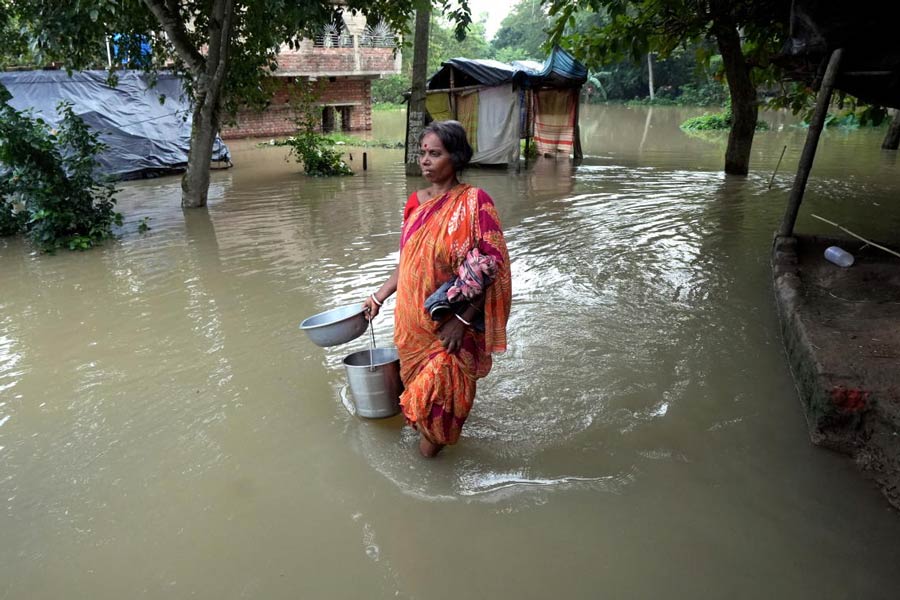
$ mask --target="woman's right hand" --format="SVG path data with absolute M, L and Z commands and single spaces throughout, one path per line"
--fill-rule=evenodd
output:
M 381 307 L 376 303 L 371 295 L 364 300 L 364 303 L 366 308 L 365 313 L 366 319 L 371 321 L 374 317 L 378 315 Z

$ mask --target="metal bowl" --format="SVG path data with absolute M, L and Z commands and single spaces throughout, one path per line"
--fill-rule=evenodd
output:
M 312 316 L 306 319 L 298 327 L 305 332 L 313 343 L 321 347 L 326 347 L 342 344 L 357 338 L 365 332 L 369 324 L 365 316 L 365 307 L 364 303 L 359 303 L 335 308 Z

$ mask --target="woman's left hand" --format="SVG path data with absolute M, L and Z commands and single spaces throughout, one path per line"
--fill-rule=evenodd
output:
M 460 350 L 465 332 L 466 326 L 455 317 L 451 315 L 440 327 L 438 331 L 438 336 L 443 346 L 448 353 L 455 353 Z

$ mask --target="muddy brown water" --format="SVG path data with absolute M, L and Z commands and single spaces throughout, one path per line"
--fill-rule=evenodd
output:
M 360 299 L 377 287 L 396 262 L 402 203 L 420 181 L 404 177 L 400 150 L 369 150 L 370 171 L 345 179 L 307 179 L 277 149 L 232 142 L 236 168 L 214 173 L 208 211 L 181 211 L 177 177 L 126 183 L 119 197 L 126 221 L 120 240 L 94 252 L 39 256 L 19 241 L 0 241 L 0 598 L 687 598 L 895 598 L 900 584 L 900 518 L 846 458 L 811 446 L 781 343 L 769 270 L 770 247 L 805 134 L 786 116 L 766 115 L 774 129 L 756 136 L 752 175 L 738 180 L 722 176 L 723 137 L 694 138 L 680 132 L 677 123 L 697 110 L 587 106 L 583 112 L 586 160 L 582 166 L 540 160 L 520 170 L 471 170 L 466 177 L 496 198 L 513 258 L 514 298 L 509 348 L 483 383 L 461 443 L 430 463 L 416 456 L 414 435 L 398 419 L 366 421 L 353 416 L 339 361 L 367 344 L 365 338 L 329 350 L 313 346 L 296 326 L 314 312 Z M 865 235 L 897 243 L 897 155 L 879 150 L 882 131 L 826 132 L 797 228 L 834 234 L 808 215 L 814 211 Z M 402 138 L 403 122 L 399 114 L 376 113 L 374 137 Z M 392 303 L 374 328 L 379 346 L 390 344 Z M 789 148 L 770 192 L 767 183 L 784 144 Z M 353 148 L 353 166 L 360 171 L 361 150 Z M 146 215 L 152 231 L 137 232 Z

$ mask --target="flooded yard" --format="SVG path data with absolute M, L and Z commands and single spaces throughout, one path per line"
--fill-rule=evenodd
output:
M 367 346 L 365 337 L 336 348 L 316 348 L 296 326 L 314 312 L 362 299 L 383 281 L 396 263 L 402 206 L 421 180 L 404 177 L 402 150 L 368 149 L 369 171 L 361 171 L 362 149 L 350 149 L 356 177 L 307 179 L 279 148 L 233 141 L 234 169 L 214 172 L 208 210 L 181 211 L 179 177 L 124 183 L 118 198 L 127 220 L 119 240 L 93 252 L 39 256 L 20 241 L 0 240 L 0 599 L 241 598 L 895 598 L 900 584 L 900 517 L 847 458 L 812 446 L 780 339 L 769 265 L 772 237 L 780 221 L 806 132 L 783 115 L 763 115 L 773 128 L 757 135 L 749 178 L 723 176 L 724 137 L 690 137 L 677 126 L 697 109 L 591 106 L 582 108 L 584 164 L 538 160 L 518 169 L 472 169 L 462 179 L 486 189 L 498 205 L 512 258 L 514 296 L 507 353 L 496 357 L 494 371 L 482 382 L 461 442 L 431 462 L 421 459 L 401 418 L 368 422 L 353 415 L 340 359 Z M 896 154 L 879 150 L 883 131 L 828 131 L 823 137 L 797 229 L 837 234 L 808 216 L 813 211 L 868 237 L 895 243 L 900 224 Z M 375 138 L 402 139 L 404 124 L 400 113 L 375 113 Z M 378 346 L 391 345 L 393 303 L 374 323 Z M 768 182 L 784 145 L 788 151 L 770 190 Z M 149 215 L 151 231 L 141 234 L 137 225 Z

